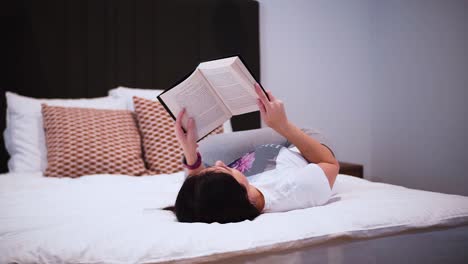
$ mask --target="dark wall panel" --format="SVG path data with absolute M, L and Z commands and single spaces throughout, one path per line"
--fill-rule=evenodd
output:
M 39 70 L 41 75 L 44 77 L 48 95 L 56 97 L 68 97 L 71 89 L 68 86 L 66 77 L 68 63 L 66 57 L 66 39 L 64 35 L 66 31 L 66 25 L 65 8 L 66 1 L 58 0 L 50 0 L 49 4 L 45 5 L 42 1 L 30 1 L 32 22 L 31 23 L 33 38 L 38 49 L 39 53 L 39 69 L 31 69 L 34 71 Z M 41 96 L 40 91 L 35 91 L 36 95 Z M 30 77 L 25 74 L 24 78 Z
M 233 55 L 241 55 L 255 77 L 259 80 L 258 2 L 250 0 L 106 0 L 16 0 L 1 5 L 0 12 L 0 28 L 2 36 L 0 43 L 0 87 L 2 94 L 0 98 L 0 131 L 4 131 L 6 108 L 4 94 L 6 90 L 38 98 L 72 98 L 106 96 L 108 90 L 117 86 L 144 88 L 168 89 L 192 72 L 197 65 L 202 61 Z M 259 113 L 251 113 L 240 117 L 233 118 L 232 122 L 234 130 L 241 130 L 259 127 Z M 0 142 L 0 172 L 5 172 L 8 158 L 2 138 Z
M 122 85 L 132 87 L 136 87 L 135 68 L 135 55 L 136 51 L 135 46 L 135 1 L 121 0 L 115 0 L 114 4 L 116 4 L 116 26 L 115 30 L 117 47 L 116 66 L 116 82 Z
M 200 11 L 200 59 L 203 61 L 215 59 L 224 56 L 235 55 L 240 53 L 240 47 L 239 43 L 243 40 L 238 29 L 240 18 L 240 10 L 237 1 L 229 1 L 231 0 L 221 1 L 212 0 L 204 2 Z
M 106 78 L 103 78 L 104 73 L 109 71 L 108 66 L 106 62 L 108 58 L 106 51 L 108 49 L 106 39 L 108 36 L 108 31 L 110 30 L 105 23 L 106 8 L 108 8 L 108 1 L 104 0 L 87 0 L 87 14 L 85 26 L 87 34 L 85 46 L 86 55 L 87 81 L 87 93 L 88 97 L 93 97 L 107 95 L 100 87 L 109 87 Z
M 117 19 L 116 0 L 105 0 L 106 6 L 104 12 L 104 16 L 103 23 L 105 24 L 106 32 L 103 33 L 104 35 L 105 50 L 103 51 L 105 55 L 106 61 L 105 59 L 106 70 L 103 74 L 103 78 L 106 85 L 106 87 L 115 87 L 117 83 L 117 66 L 118 58 L 117 49 L 118 45 L 117 36 Z
M 88 79 L 88 48 L 88 26 L 87 16 L 82 14 L 87 14 L 88 5 L 88 1 L 67 1 L 66 6 L 64 11 L 66 15 L 66 31 L 64 31 L 65 48 L 67 49 L 66 60 L 65 64 L 63 66 L 66 70 L 67 77 L 65 89 L 70 90 L 70 92 L 63 95 L 64 97 L 69 96 L 77 97 L 82 96 L 84 92 L 87 97 Z
M 198 25 L 199 11 L 199 4 L 195 1 L 188 1 L 175 0 L 171 1 L 156 1 L 154 12 L 155 17 L 154 40 L 156 49 L 153 57 L 154 69 L 154 83 L 156 88 L 161 89 L 166 89 L 171 87 L 189 73 L 193 71 L 199 62 L 200 29 Z
M 135 13 L 138 14 L 135 18 L 135 47 L 136 51 L 135 56 L 135 69 L 137 69 L 135 73 L 135 80 L 139 87 L 155 87 L 153 75 L 153 62 L 155 42 L 154 36 L 155 22 L 154 10 L 156 3 L 154 0 L 143 0 L 139 1 L 135 1 Z

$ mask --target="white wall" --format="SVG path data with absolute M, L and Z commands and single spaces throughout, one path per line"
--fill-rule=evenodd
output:
M 352 161 L 365 164 L 366 173 L 371 166 L 370 161 L 370 131 L 371 127 L 370 102 L 371 81 L 369 77 L 371 71 L 369 55 L 368 12 L 368 2 L 344 1 L 339 5 L 330 1 L 286 1 L 266 0 L 260 2 L 260 48 L 262 85 L 266 88 L 272 90 L 273 94 L 284 101 L 289 118 L 300 126 L 319 128 L 335 142 L 337 155 L 343 160 Z
M 285 102 L 288 115 L 292 121 L 302 126 L 319 128 L 336 143 L 336 150 L 340 160 L 365 164 L 365 178 L 417 188 L 468 195 L 467 173 L 463 166 L 468 163 L 468 155 L 463 152 L 467 147 L 467 121 L 468 108 L 464 102 L 468 97 L 468 1 L 461 0 L 441 1 L 433 0 L 391 1 L 350 0 L 346 1 L 260 0 L 260 35 L 262 84 Z
M 468 124 L 468 107 L 466 102 L 468 98 L 468 0 L 434 1 L 401 1 L 378 1 L 374 8 L 376 17 L 373 62 L 375 69 L 375 80 L 376 88 L 372 96 L 372 141 L 371 146 L 373 173 L 378 179 L 408 186 L 453 193 L 468 194 Z

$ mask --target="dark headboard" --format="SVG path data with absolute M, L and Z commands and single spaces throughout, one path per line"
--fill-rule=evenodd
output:
M 17 0 L 2 4 L 0 11 L 0 31 L 2 35 L 0 50 L 0 86 L 1 90 L 0 103 L 0 128 L 2 132 L 5 127 L 5 105 L 4 91 L 9 90 L 26 96 L 50 98 L 72 98 L 106 96 L 109 89 L 118 86 L 165 89 L 169 88 L 193 70 L 202 61 L 233 55 L 241 55 L 257 80 L 260 81 L 259 48 L 258 3 L 250 0 L 201 0 L 137 0 Z M 259 112 L 232 118 L 233 130 L 244 130 L 260 127 Z M 0 145 L 0 172 L 6 172 L 8 158 L 2 138 Z

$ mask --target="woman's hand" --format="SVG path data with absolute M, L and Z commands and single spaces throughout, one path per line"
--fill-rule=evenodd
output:
M 332 188 L 339 171 L 339 164 L 329 149 L 311 137 L 306 134 L 300 129 L 288 121 L 283 104 L 280 100 L 278 100 L 272 95 L 270 91 L 266 91 L 270 100 L 266 96 L 263 92 L 260 86 L 256 83 L 255 90 L 258 96 L 258 103 L 260 110 L 262 120 L 270 127 L 274 129 L 299 149 L 303 157 L 308 161 L 312 163 L 316 163 L 324 172 L 328 179 L 330 188 Z
M 270 127 L 277 131 L 278 133 L 282 134 L 283 130 L 287 129 L 289 122 L 287 118 L 283 102 L 277 99 L 272 95 L 271 91 L 267 91 L 269 100 L 257 82 L 255 85 L 255 90 L 258 96 L 257 103 L 259 107 L 261 115 L 262 120 Z
M 187 164 L 194 164 L 197 160 L 197 151 L 198 145 L 196 141 L 197 139 L 196 127 L 195 120 L 189 116 L 186 128 L 186 132 L 185 133 L 182 127 L 182 121 L 185 113 L 187 112 L 185 108 L 179 113 L 174 125 L 175 133 L 178 140 L 184 152 L 186 158 Z

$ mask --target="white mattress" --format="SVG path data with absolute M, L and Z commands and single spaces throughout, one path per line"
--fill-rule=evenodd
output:
M 178 223 L 173 213 L 157 209 L 173 204 L 184 175 L 178 174 L 136 177 L 108 175 L 88 176 L 75 179 L 63 178 L 46 178 L 36 174 L 5 174 L 0 176 L 0 263 L 13 262 L 55 263 L 59 262 L 106 263 L 151 263 L 174 260 L 198 261 L 213 260 L 243 254 L 289 248 L 323 242 L 334 238 L 343 237 L 359 238 L 379 236 L 407 230 L 435 226 L 454 226 L 468 223 L 468 197 L 415 190 L 386 184 L 374 183 L 341 174 L 336 181 L 332 200 L 324 206 L 281 213 L 263 214 L 253 221 L 228 224 Z

